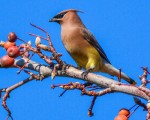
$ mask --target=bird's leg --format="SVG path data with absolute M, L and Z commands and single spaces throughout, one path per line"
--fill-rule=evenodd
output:
M 86 79 L 89 72 L 90 72 L 94 69 L 91 69 L 91 68 L 87 70 L 82 73 L 81 76 L 84 78 L 82 79 Z M 84 87 L 89 86 L 93 84 L 89 82 L 87 82 L 83 84 L 86 86 Z
M 90 117 L 94 115 L 92 111 L 93 109 L 93 107 L 95 103 L 97 96 L 94 96 L 92 100 L 91 106 L 90 107 L 88 111 L 88 114 Z

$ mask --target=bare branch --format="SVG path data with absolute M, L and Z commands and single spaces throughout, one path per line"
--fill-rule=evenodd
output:
M 138 86 L 133 86 L 128 84 L 124 84 L 103 76 L 90 73 L 87 75 L 87 79 L 84 80 L 81 75 L 83 71 L 81 70 L 79 70 L 73 67 L 70 67 L 66 69 L 66 71 L 57 70 L 57 76 L 71 77 L 86 81 L 93 83 L 103 88 L 111 88 L 112 92 L 120 92 L 140 97 L 146 100 L 149 100 L 150 92 L 150 90 L 146 88 L 136 87 Z M 30 60 L 26 65 L 25 68 L 36 71 L 45 76 L 51 76 L 52 70 L 49 66 L 42 65 L 33 61 Z M 27 59 L 25 57 L 24 59 L 16 60 L 15 63 L 16 64 L 19 66 L 23 66 Z
M 141 87 L 146 87 L 146 85 L 150 82 L 146 80 L 148 79 L 147 78 L 148 74 L 150 74 L 147 67 L 142 67 L 142 68 L 144 72 L 142 76 L 139 76 L 140 79 L 142 84 Z
M 7 105 L 6 101 L 9 96 L 10 92 L 19 87 L 30 81 L 34 79 L 33 77 L 30 77 L 18 83 L 16 83 L 16 84 L 11 86 L 7 88 L 5 88 L 5 94 L 2 99 L 2 105 L 8 113 L 8 115 L 7 120 L 9 117 L 13 120 L 12 115 L 11 117 L 11 112 Z M 2 91 L 1 90 L 1 92 L 2 92 Z M 3 92 L 4 92 L 4 91 L 3 90 Z

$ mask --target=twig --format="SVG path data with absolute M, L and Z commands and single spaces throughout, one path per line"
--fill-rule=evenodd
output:
M 35 25 L 31 23 L 30 24 L 30 25 L 37 28 L 47 34 L 48 34 L 48 32 L 40 27 Z
M 20 38 L 16 38 L 19 40 L 25 43 L 26 44 L 28 43 L 24 40 Z
M 90 91 L 83 89 L 82 92 L 83 95 L 96 96 L 100 96 L 104 95 L 108 93 L 109 93 L 113 92 L 111 90 L 111 88 L 107 88 L 98 92 L 92 91 Z
M 29 33 L 29 35 L 37 37 L 41 37 L 40 38 L 48 41 L 48 39 L 38 35 L 31 33 Z
M 19 69 L 21 70 L 16 73 L 20 74 L 22 70 L 23 70 L 25 66 L 33 56 L 35 53 L 33 53 L 28 59 L 24 65 Z
M 63 93 L 66 93 L 67 89 L 63 91 L 59 96 L 60 97 L 61 97 L 65 94 Z
M 147 67 L 140 67 L 142 68 L 144 72 L 142 76 L 139 76 L 139 77 L 141 81 L 142 82 L 141 87 L 146 87 L 147 83 L 150 83 L 147 81 L 147 77 L 149 73 L 150 75 L 150 72 L 149 72 Z
M 68 84 L 64 84 L 52 85 L 52 87 L 50 88 L 60 87 L 64 89 L 71 90 L 76 89 L 83 90 L 85 88 L 84 84 L 81 84 L 78 82 L 75 83 L 71 82 Z
M 7 105 L 6 101 L 9 96 L 10 92 L 15 89 L 19 87 L 28 82 L 29 82 L 34 79 L 32 76 L 20 82 L 9 87 L 5 89 L 6 91 L 6 92 L 2 99 L 2 105 L 8 113 L 7 120 L 9 117 L 13 120 L 12 115 L 11 117 L 11 112 Z
M 90 117 L 94 115 L 94 113 L 92 111 L 95 104 L 95 103 L 97 96 L 94 96 L 92 100 L 91 105 L 88 111 L 88 116 L 90 116 Z
M 145 109 L 143 110 L 147 110 L 147 106 L 143 103 L 142 104 L 141 100 L 136 97 L 134 97 L 134 99 L 135 103 L 143 108 Z
M 141 106 L 138 105 L 127 117 L 129 118 L 134 112 L 135 114 L 135 111 Z
M 46 40 L 48 40 L 50 48 L 50 52 L 51 51 L 53 56 L 58 63 L 59 64 L 62 66 L 64 65 L 64 63 L 59 57 L 59 56 L 56 51 L 55 48 L 54 48 L 50 38 L 50 36 L 47 31 L 42 28 L 31 23 L 31 27 L 32 26 L 44 32 L 45 33 L 47 37 Z M 36 34 L 31 34 L 34 35 Z M 43 38 L 43 37 L 42 36 L 42 38 Z

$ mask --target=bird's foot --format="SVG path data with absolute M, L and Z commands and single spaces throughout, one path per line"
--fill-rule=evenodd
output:
M 63 68 L 68 69 L 69 67 L 73 67 L 79 69 L 79 68 L 72 66 L 74 65 L 68 64 L 64 61 L 63 64 Z
M 70 64 L 68 64 L 65 62 L 63 62 L 63 65 L 65 69 L 68 69 L 69 67 L 73 67 L 77 69 L 81 70 L 81 67 L 79 66 L 76 67 Z
M 84 71 L 81 75 L 83 79 L 87 79 L 87 77 L 88 73 L 92 71 L 92 69 L 87 69 L 89 70 Z
M 89 72 L 90 71 L 84 71 L 81 75 L 83 79 L 86 79 Z

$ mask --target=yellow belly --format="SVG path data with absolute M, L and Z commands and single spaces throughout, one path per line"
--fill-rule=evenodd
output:
M 102 60 L 99 53 L 98 52 L 93 46 L 87 47 L 88 46 L 83 47 L 83 46 L 81 47 L 79 49 L 79 47 L 74 50 L 71 51 L 70 54 L 73 58 L 77 64 L 79 66 L 87 70 L 89 69 L 93 69 L 93 72 L 99 71 L 100 68 L 102 64 Z

